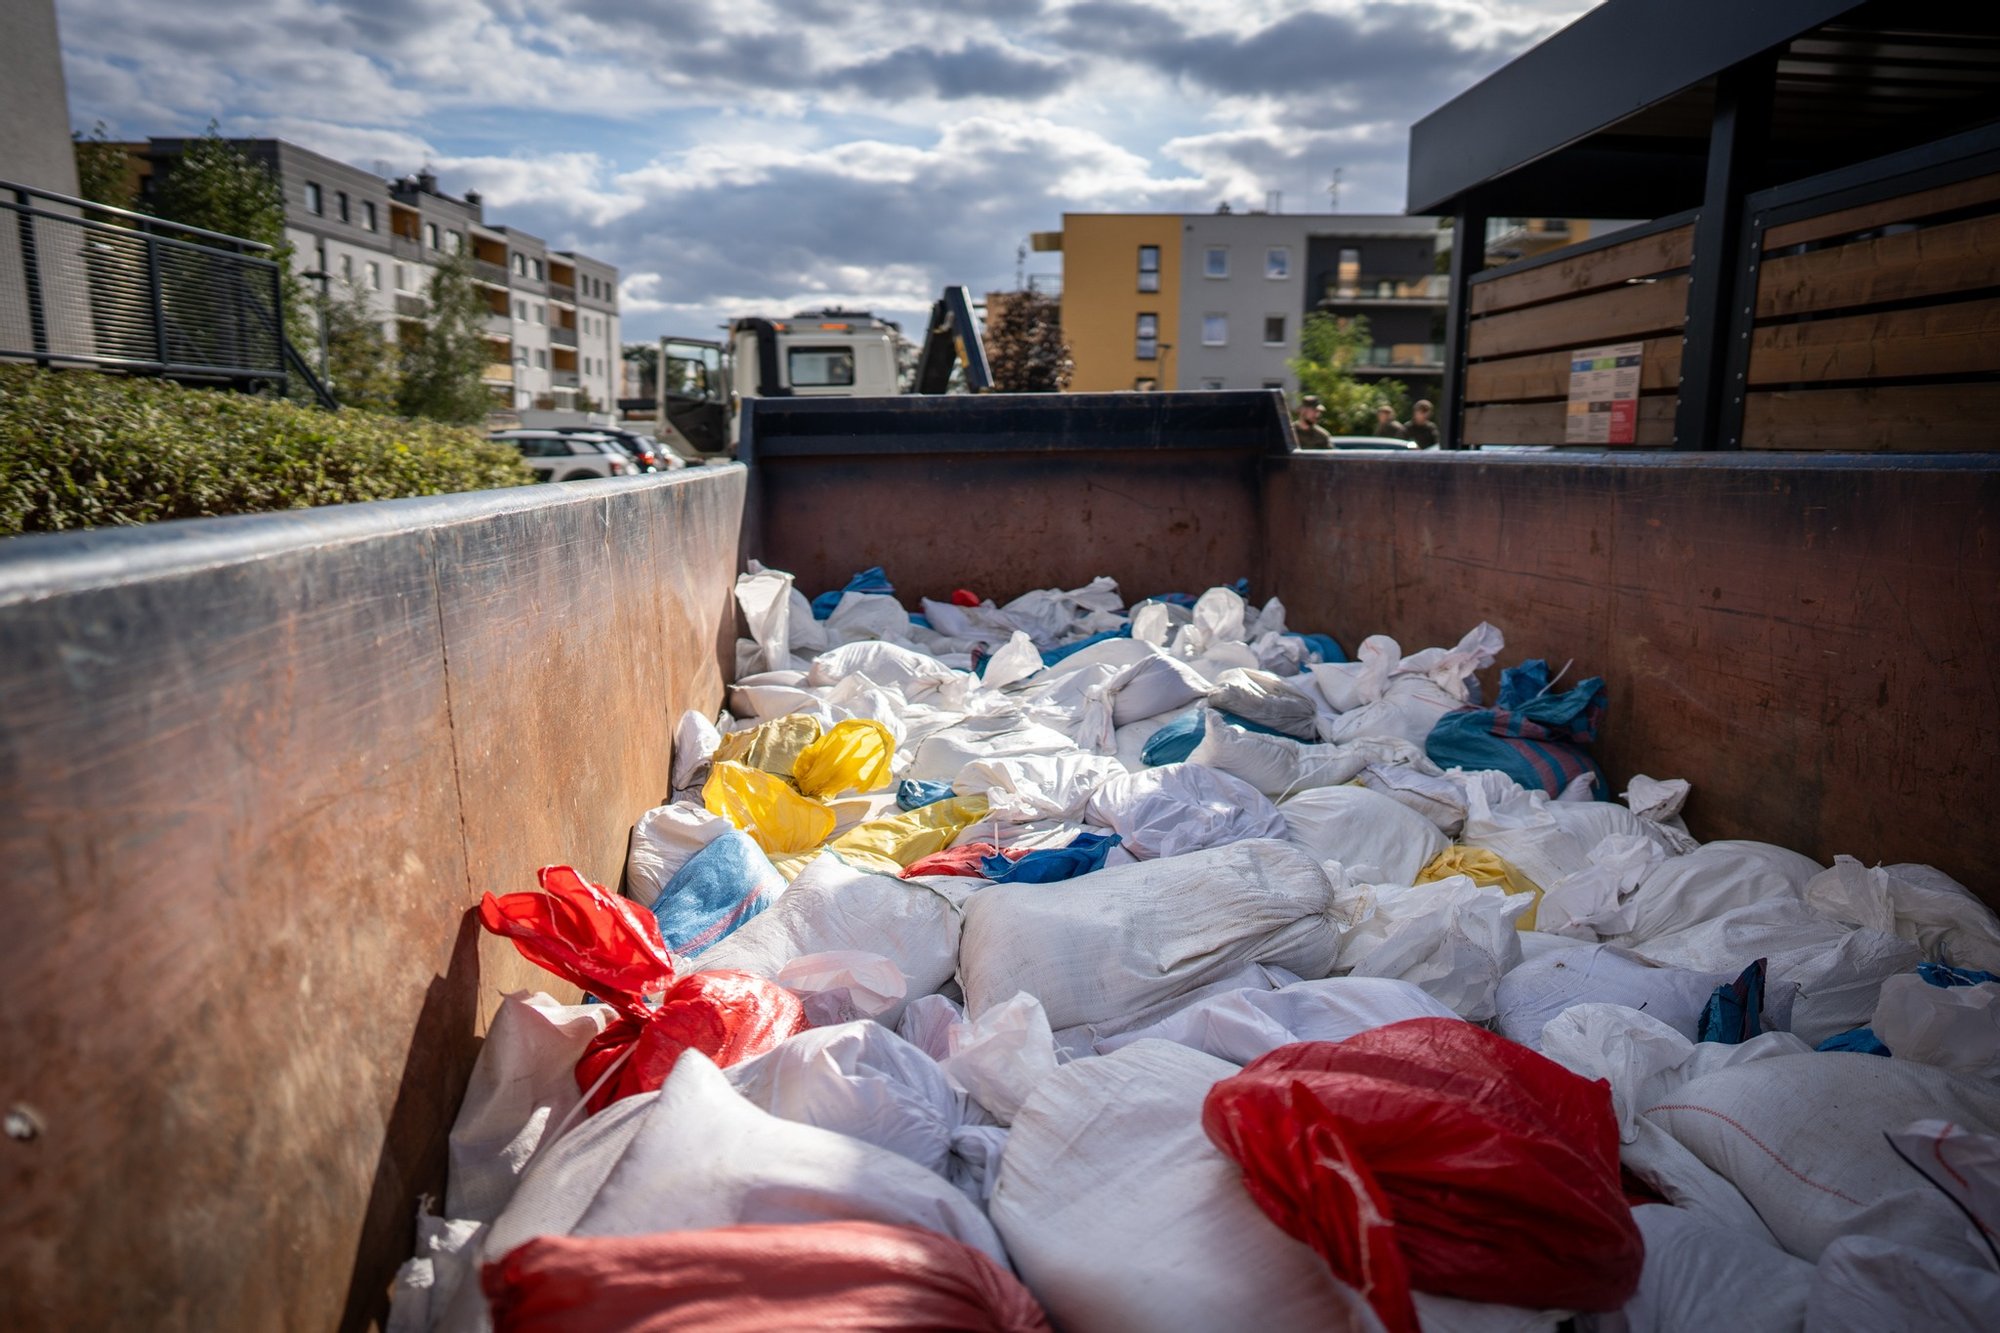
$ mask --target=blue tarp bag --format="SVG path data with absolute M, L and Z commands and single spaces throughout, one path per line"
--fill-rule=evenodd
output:
M 953 786 L 950 782 L 906 779 L 899 783 L 897 790 L 897 806 L 904 812 L 912 811 L 948 798 L 954 794 Z
M 1711 996 L 1697 1024 L 1697 1041 L 1736 1045 L 1762 1034 L 1762 1013 L 1768 961 L 1760 958 L 1744 970 L 1735 981 L 1723 984 Z
M 1498 702 L 1492 709 L 1469 708 L 1447 713 L 1433 728 L 1424 747 L 1429 758 L 1440 767 L 1503 771 L 1525 788 L 1558 796 L 1578 775 L 1591 774 L 1595 799 L 1608 800 L 1610 793 L 1600 765 L 1581 747 L 1594 740 L 1606 712 L 1604 680 L 1592 677 L 1561 694 L 1546 694 L 1550 684 L 1547 663 L 1536 658 L 1502 672 Z
M 1148 739 L 1142 750 L 1142 760 L 1146 766 L 1153 767 L 1184 762 L 1200 742 L 1204 730 L 1203 709 L 1197 706 L 1163 726 Z
M 1323 663 L 1344 663 L 1349 660 L 1337 642 L 1328 635 L 1312 633 L 1291 633 L 1287 636 L 1298 639 L 1305 643 L 1314 655 L 1314 660 Z
M 1118 834 L 1101 835 L 1086 832 L 1078 835 L 1072 843 L 1063 848 L 1034 850 L 1015 860 L 1001 855 L 989 855 L 980 861 L 980 875 L 996 883 L 1046 884 L 1059 882 L 1102 869 L 1111 849 L 1122 841 Z
M 838 606 L 845 593 L 852 592 L 875 594 L 894 594 L 894 589 L 881 566 L 875 566 L 854 574 L 843 589 L 824 592 L 813 598 L 810 604 L 814 618 L 826 621 Z
M 783 892 L 787 884 L 762 850 L 743 831 L 731 829 L 695 853 L 665 884 L 652 909 L 668 949 L 684 956 L 696 956 L 763 911 Z

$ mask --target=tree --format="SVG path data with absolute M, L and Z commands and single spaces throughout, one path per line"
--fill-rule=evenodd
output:
M 635 368 L 638 395 L 648 399 L 654 398 L 657 392 L 660 351 L 658 343 L 628 343 L 623 345 L 621 352 L 621 360 L 626 366 Z
M 73 138 L 80 197 L 104 205 L 130 210 L 134 203 L 133 176 L 127 150 L 123 145 L 109 140 L 104 122 L 97 121 L 89 134 L 75 133 Z
M 1045 294 L 1032 291 L 990 293 L 987 298 L 985 343 L 995 391 L 1009 393 L 1062 392 L 1072 380 L 1074 364 L 1070 348 L 1061 330 L 1059 302 Z
M 460 254 L 448 257 L 434 272 L 429 285 L 429 317 L 420 332 L 412 330 L 402 345 L 397 409 L 401 414 L 457 424 L 474 424 L 483 420 L 496 404 L 482 377 L 492 358 L 483 331 L 489 310 L 486 299 L 475 284 L 466 255 Z
M 1318 395 L 1322 403 L 1322 421 L 1333 434 L 1373 434 L 1378 406 L 1388 404 L 1401 420 L 1408 393 L 1406 386 L 1397 380 L 1362 382 L 1353 375 L 1353 368 L 1372 345 L 1366 317 L 1340 318 L 1320 311 L 1308 315 L 1301 331 L 1301 355 L 1288 361 L 1288 366 L 1299 379 L 1302 394 Z
M 586 414 L 599 411 L 602 406 L 592 396 L 586 388 L 579 386 L 574 394 L 573 403 L 573 411 Z
M 328 358 L 330 387 L 343 406 L 390 414 L 398 412 L 400 389 L 398 350 L 383 334 L 380 315 L 376 312 L 366 291 L 354 283 L 345 283 L 337 296 L 315 300 L 328 324 Z

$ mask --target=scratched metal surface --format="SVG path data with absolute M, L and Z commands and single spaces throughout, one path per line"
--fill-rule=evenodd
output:
M 367 1327 L 384 1315 L 386 1284 L 411 1247 L 414 1198 L 443 1185 L 444 1142 L 486 1018 L 501 992 L 546 982 L 508 949 L 483 944 L 471 911 L 481 891 L 527 888 L 536 865 L 565 858 L 616 884 L 632 818 L 666 791 L 671 718 L 719 703 L 745 476 L 737 467 L 676 476 L 8 542 L 0 546 L 0 852 L 6 866 L 0 960 L 10 991 L 0 1011 L 0 1102 L 32 1108 L 44 1128 L 32 1141 L 0 1140 L 0 1328 L 303 1330 Z
M 1450 642 L 1483 618 L 1506 632 L 1505 665 L 1535 655 L 1608 680 L 1610 709 L 1599 753 L 1619 785 L 1636 772 L 1694 782 L 1688 822 L 1702 838 L 1751 838 L 1791 846 L 1823 861 L 1844 852 L 1869 862 L 1932 862 L 2000 906 L 2000 822 L 1986 812 L 2000 770 L 2000 457 L 1903 461 L 1692 456 L 1635 460 L 1447 457 L 1367 459 L 1297 456 L 1273 462 L 1265 493 L 1267 590 L 1283 597 L 1296 627 L 1329 629 L 1349 647 L 1371 632 L 1391 633 L 1408 649 Z

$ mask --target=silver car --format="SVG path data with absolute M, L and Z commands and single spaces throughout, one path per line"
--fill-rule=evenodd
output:
M 570 481 L 601 477 L 634 476 L 639 470 L 638 464 L 618 441 L 606 435 L 562 432 L 550 430 L 511 430 L 491 436 L 495 443 L 509 444 L 518 448 L 525 463 L 544 481 Z

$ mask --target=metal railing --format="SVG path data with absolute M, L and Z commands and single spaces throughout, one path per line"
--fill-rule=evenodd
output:
M 1324 301 L 1329 302 L 1419 301 L 1429 303 L 1442 303 L 1448 299 L 1449 281 L 1448 276 L 1434 274 L 1419 276 L 1385 276 L 1366 275 L 1344 281 L 1336 277 L 1327 279 L 1324 284 Z
M 323 388 L 285 341 L 280 264 L 264 244 L 9 182 L 0 185 L 0 359 L 31 360 L 43 366 L 87 366 L 167 376 L 284 385 L 289 374 L 302 373 L 320 394 Z
M 551 325 L 548 331 L 551 344 L 573 348 L 577 346 L 577 334 L 575 329 L 555 325 Z
M 481 259 L 473 258 L 471 267 L 476 278 L 504 288 L 509 285 L 509 272 L 505 265 Z
M 561 301 L 572 305 L 576 304 L 576 290 L 574 285 L 562 283 L 551 279 L 547 285 L 547 293 L 551 299 Z

